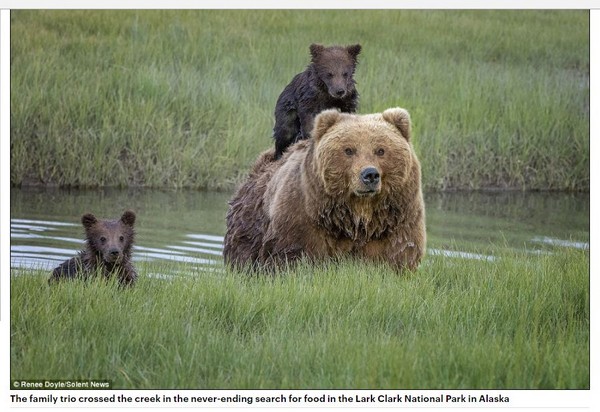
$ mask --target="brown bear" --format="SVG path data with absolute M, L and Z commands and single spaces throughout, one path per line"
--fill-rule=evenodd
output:
M 356 111 L 359 96 L 355 86 L 354 74 L 357 63 L 357 57 L 361 50 L 361 44 L 350 45 L 346 47 L 338 46 L 325 47 L 318 44 L 311 44 L 310 49 L 312 60 L 304 72 L 297 74 L 281 93 L 277 101 L 275 111 L 275 122 L 273 138 L 275 139 L 275 159 L 279 159 L 287 148 L 298 140 L 307 139 L 313 126 L 314 117 L 320 112 L 329 108 L 336 108 L 343 112 L 352 113 Z
M 85 248 L 75 257 L 64 262 L 53 270 L 49 282 L 52 283 L 64 278 L 81 278 L 85 279 L 99 272 L 107 279 L 114 275 L 118 277 L 119 282 L 123 285 L 133 285 L 137 278 L 137 274 L 131 261 L 132 249 L 135 235 L 134 226 L 136 216 L 133 211 L 126 210 L 119 220 L 99 220 L 92 214 L 86 214 L 82 216 L 82 223 L 85 230 Z
M 391 108 L 379 114 L 359 115 L 342 113 L 332 109 L 324 111 L 316 117 L 311 139 L 301 141 L 290 147 L 282 159 L 273 161 L 273 148 L 261 154 L 245 182 L 233 197 L 226 218 L 227 229 L 224 244 L 225 263 L 235 268 L 275 269 L 302 258 L 313 262 L 346 256 L 391 264 L 397 270 L 417 268 L 425 252 L 426 240 L 424 204 L 422 194 L 420 164 L 411 145 L 411 123 L 409 113 L 402 108 Z

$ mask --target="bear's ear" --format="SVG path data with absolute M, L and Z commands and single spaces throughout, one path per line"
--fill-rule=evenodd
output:
M 354 44 L 356 45 L 351 45 L 346 47 L 346 49 L 348 53 L 353 59 L 355 61 L 357 61 L 357 57 L 361 50 L 361 45 L 359 44 Z
M 342 118 L 342 114 L 336 109 L 329 109 L 321 112 L 316 116 L 311 134 L 311 137 L 317 141 L 335 124 Z
M 313 61 L 317 59 L 322 53 L 325 48 L 323 45 L 317 44 L 311 44 L 310 47 L 310 51 L 312 58 Z
M 386 110 L 382 113 L 383 119 L 395 126 L 406 140 L 410 142 L 411 136 L 411 121 L 409 113 L 405 109 L 399 108 L 391 108 Z
M 93 214 L 89 213 L 82 216 L 82 220 L 81 220 L 84 227 L 84 228 L 88 229 L 92 227 L 93 225 L 97 223 L 98 220 L 97 219 Z
M 136 219 L 136 216 L 134 212 L 130 210 L 126 210 L 128 211 L 125 211 L 121 218 L 121 222 L 125 224 L 125 225 L 132 226 L 132 228 L 134 224 Z

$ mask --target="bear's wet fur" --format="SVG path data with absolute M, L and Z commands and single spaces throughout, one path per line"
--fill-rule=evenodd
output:
M 118 220 L 100 220 L 90 213 L 83 215 L 81 221 L 85 231 L 85 247 L 77 256 L 64 262 L 53 270 L 49 283 L 55 282 L 62 279 L 72 279 L 77 278 L 86 279 L 99 273 L 107 279 L 116 275 L 121 285 L 133 285 L 137 279 L 137 274 L 131 261 L 133 244 L 135 239 L 134 223 L 137 217 L 133 211 L 127 209 Z
M 315 115 L 326 109 L 336 108 L 343 112 L 354 113 L 357 108 L 359 96 L 355 86 L 354 73 L 358 61 L 357 57 L 361 50 L 361 44 L 350 45 L 346 47 L 338 46 L 327 47 L 317 44 L 311 44 L 310 49 L 312 60 L 304 72 L 297 74 L 281 93 L 277 101 L 275 111 L 275 122 L 273 138 L 275 139 L 275 159 L 279 159 L 289 146 L 300 140 L 308 138 L 312 129 Z
M 407 110 L 395 108 L 377 114 L 361 115 L 341 113 L 336 110 L 327 110 L 316 116 L 312 138 L 293 144 L 280 160 L 273 160 L 274 148 L 260 155 L 247 179 L 232 198 L 226 218 L 227 229 L 224 244 L 224 258 L 227 265 L 234 268 L 273 272 L 300 259 L 314 262 L 345 257 L 388 263 L 400 273 L 405 269 L 414 270 L 419 264 L 426 249 L 425 211 L 422 194 L 420 164 L 411 145 L 411 121 Z

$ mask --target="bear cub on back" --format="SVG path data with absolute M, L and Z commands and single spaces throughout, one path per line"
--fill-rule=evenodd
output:
M 354 74 L 357 63 L 357 57 L 361 50 L 361 44 L 350 45 L 346 47 L 336 46 L 326 47 L 316 44 L 311 44 L 310 51 L 312 58 L 311 62 L 304 72 L 297 74 L 285 88 L 276 102 L 274 134 L 275 144 L 275 159 L 279 159 L 288 147 L 299 140 L 309 138 L 312 129 L 315 116 L 324 109 L 337 108 L 342 112 L 354 113 L 357 108 L 359 95 L 355 87 Z
M 132 248 L 135 236 L 134 227 L 136 216 L 133 211 L 128 210 L 124 212 L 119 220 L 99 220 L 92 214 L 86 214 L 82 216 L 82 223 L 85 230 L 85 248 L 75 257 L 62 263 L 53 272 L 49 280 L 50 283 L 66 278 L 81 278 L 86 279 L 99 271 L 107 279 L 114 275 L 118 277 L 119 282 L 123 285 L 133 285 L 137 278 L 137 274 L 131 262 Z

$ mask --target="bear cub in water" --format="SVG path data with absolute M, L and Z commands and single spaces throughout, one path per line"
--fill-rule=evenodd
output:
M 99 272 L 106 278 L 116 275 L 122 285 L 133 285 L 138 277 L 131 261 L 132 249 L 135 235 L 134 228 L 136 217 L 134 211 L 126 210 L 119 220 L 99 220 L 92 214 L 83 215 L 81 221 L 85 230 L 85 248 L 75 257 L 64 262 L 55 268 L 49 280 L 49 284 L 64 278 L 70 279 L 77 278 L 87 279 Z

